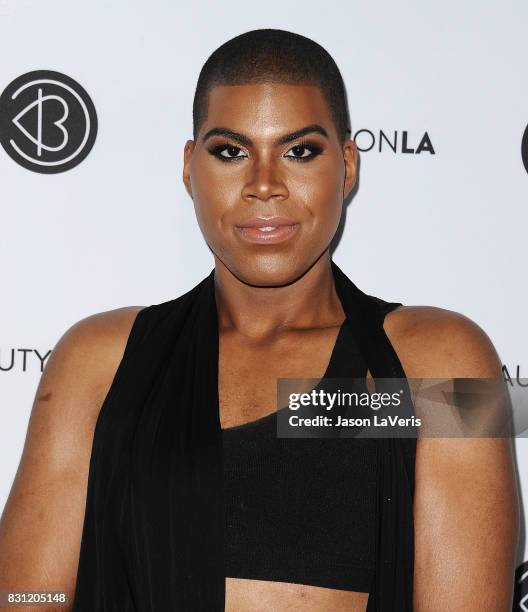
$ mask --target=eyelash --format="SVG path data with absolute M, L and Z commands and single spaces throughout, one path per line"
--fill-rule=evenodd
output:
M 297 162 L 306 162 L 313 159 L 322 153 L 323 149 L 317 144 L 301 141 L 289 149 L 288 152 L 299 147 L 310 150 L 311 152 L 310 156 L 301 157 L 297 157 L 290 155 L 284 156 Z M 229 163 L 246 158 L 246 156 L 239 156 L 229 157 L 221 155 L 221 152 L 228 148 L 242 150 L 241 148 L 228 142 L 226 142 L 215 146 L 208 150 L 213 156 L 217 157 L 220 161 Z

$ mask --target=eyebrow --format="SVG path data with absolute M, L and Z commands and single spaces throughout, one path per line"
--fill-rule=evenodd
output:
M 328 133 L 320 124 L 313 124 L 304 127 L 294 132 L 285 135 L 274 141 L 273 145 L 276 146 L 290 142 L 299 138 L 309 133 L 318 133 L 328 139 Z M 220 135 L 230 138 L 246 146 L 253 146 L 253 141 L 244 134 L 221 127 L 215 127 L 206 132 L 202 139 L 202 143 L 213 136 Z

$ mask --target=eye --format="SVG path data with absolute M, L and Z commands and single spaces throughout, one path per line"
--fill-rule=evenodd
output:
M 247 156 L 242 149 L 234 145 L 225 143 L 216 146 L 209 150 L 210 153 L 222 161 L 226 161 L 228 162 L 232 160 L 245 158 Z
M 318 145 L 306 143 L 299 143 L 290 149 L 288 152 L 293 152 L 293 155 L 286 154 L 285 156 L 296 161 L 307 161 L 314 158 L 322 152 L 322 148 Z

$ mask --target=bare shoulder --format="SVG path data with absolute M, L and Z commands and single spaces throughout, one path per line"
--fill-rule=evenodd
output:
M 96 348 L 96 350 L 106 351 L 111 356 L 114 352 L 119 352 L 121 347 L 126 341 L 138 312 L 145 306 L 127 306 L 93 314 L 78 321 L 69 328 L 60 338 L 54 350 L 68 344 L 69 349 L 76 349 L 80 347 L 84 349 Z
M 64 356 L 67 351 L 72 359 L 79 358 L 83 360 L 85 364 L 84 371 L 93 378 L 95 383 L 102 388 L 108 383 L 108 378 L 112 379 L 123 355 L 126 344 L 134 322 L 138 313 L 145 306 L 127 306 L 94 314 L 78 321 L 61 337 L 52 354 L 60 351 Z
M 81 392 L 88 401 L 88 406 L 93 406 L 96 412 L 108 391 L 123 354 L 134 321 L 142 306 L 128 306 L 93 314 L 78 321 L 65 331 L 56 344 L 46 364 L 37 392 L 36 401 L 50 402 L 55 394 L 70 394 L 73 398 Z M 80 416 L 88 422 L 98 415 L 86 413 Z
M 132 326 L 141 306 L 130 306 L 94 314 L 78 321 L 65 331 L 54 347 L 44 369 L 35 394 L 22 454 L 12 487 L 0 521 L 0 591 L 17 590 L 58 590 L 73 594 L 82 532 L 90 457 L 95 425 L 102 405 L 123 355 Z
M 410 378 L 501 377 L 501 363 L 492 341 L 484 330 L 470 318 L 458 312 L 438 307 L 437 306 L 403 306 L 389 313 L 385 319 L 384 328 L 399 357 L 406 374 Z

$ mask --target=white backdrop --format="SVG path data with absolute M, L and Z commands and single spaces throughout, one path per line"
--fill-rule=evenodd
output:
M 487 331 L 511 375 L 528 376 L 528 348 L 523 324 L 527 304 L 524 241 L 528 220 L 528 175 L 521 160 L 521 140 L 528 121 L 528 82 L 526 76 L 528 4 L 519 0 L 507 3 L 498 0 L 462 3 L 448 0 L 441 3 L 369 1 L 287 3 L 269 0 L 265 3 L 194 1 L 188 4 L 163 1 L 0 0 L 0 92 L 19 76 L 34 70 L 54 70 L 68 75 L 85 88 L 95 105 L 99 126 L 94 148 L 78 166 L 57 174 L 41 174 L 24 168 L 0 148 L 2 297 L 0 307 L 0 508 L 4 506 L 20 456 L 41 367 L 37 352 L 43 357 L 72 323 L 95 312 L 132 304 L 146 305 L 172 299 L 193 286 L 211 270 L 213 261 L 196 224 L 192 205 L 181 180 L 183 145 L 192 135 L 192 99 L 199 70 L 210 53 L 224 41 L 251 28 L 276 27 L 301 33 L 321 43 L 335 57 L 347 86 L 353 131 L 370 130 L 376 139 L 375 147 L 361 154 L 360 189 L 347 210 L 346 223 L 334 259 L 362 290 L 388 300 L 439 306 L 465 313 Z M 515 444 L 522 490 L 528 491 L 528 443 L 520 438 Z M 414 149 L 426 131 L 436 153 L 401 153 L 403 132 Z M 399 151 L 379 145 L 380 129 L 392 139 L 397 131 Z M 371 137 L 362 131 L 357 143 L 365 149 Z M 527 557 L 523 532 L 518 563 Z

